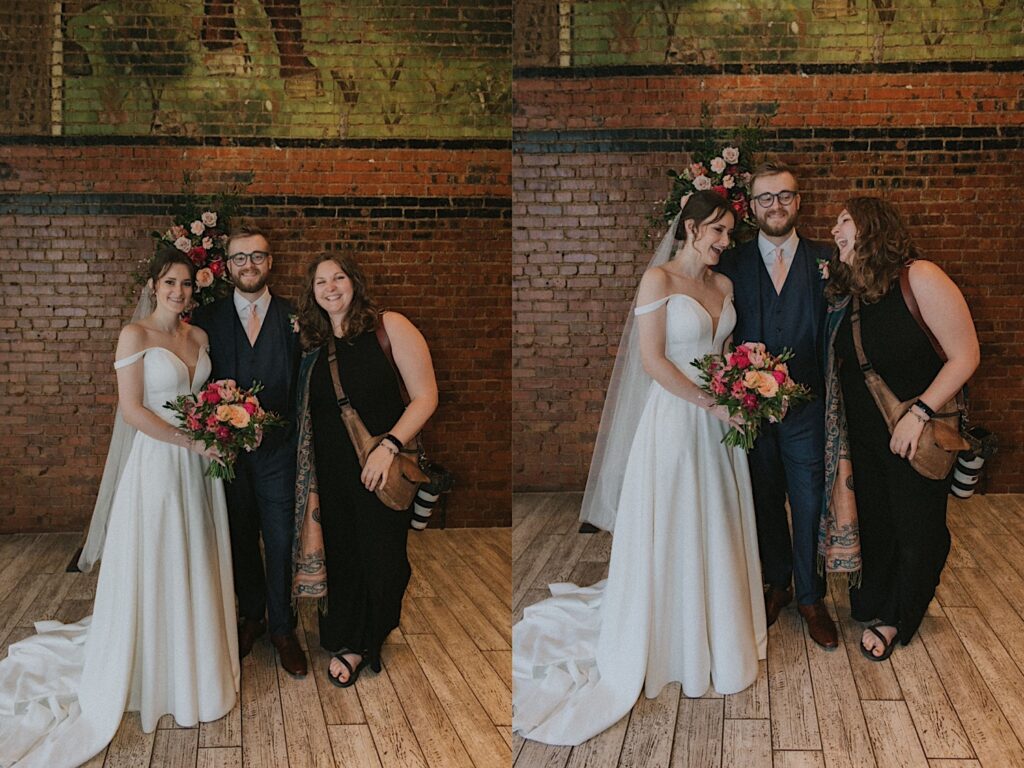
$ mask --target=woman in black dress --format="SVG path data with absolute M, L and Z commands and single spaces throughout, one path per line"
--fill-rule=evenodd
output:
M 300 368 L 298 394 L 299 443 L 294 597 L 320 597 L 320 643 L 333 655 L 327 675 L 334 684 L 344 687 L 354 684 L 364 665 L 379 671 L 381 644 L 399 622 L 402 600 L 411 572 L 406 552 L 409 515 L 386 507 L 375 494 L 398 450 L 413 440 L 437 407 L 437 389 L 429 350 L 420 332 L 402 314 L 380 311 L 367 295 L 365 279 L 359 266 L 348 256 L 325 255 L 310 265 L 299 304 L 298 327 L 305 354 Z M 341 418 L 328 361 L 328 347 L 335 347 L 341 386 L 371 435 L 387 434 L 361 467 Z M 402 399 L 399 376 L 409 395 L 408 406 Z M 390 345 L 393 363 L 382 346 Z
M 829 433 L 838 440 L 834 426 L 845 421 L 861 537 L 863 564 L 863 585 L 850 591 L 852 617 L 870 623 L 861 638 L 862 653 L 873 661 L 887 659 L 897 639 L 906 645 L 916 631 L 933 596 L 951 544 L 945 520 L 949 480 L 930 480 L 917 473 L 907 460 L 915 454 L 921 431 L 932 413 L 953 398 L 979 365 L 980 353 L 972 318 L 960 290 L 936 264 L 919 259 L 904 224 L 894 206 L 877 198 L 859 197 L 848 200 L 832 231 L 838 250 L 827 291 L 830 301 L 830 370 L 838 377 L 836 401 L 844 412 L 830 421 Z M 864 381 L 854 348 L 849 307 L 852 295 L 859 297 L 864 355 L 898 399 L 917 401 L 890 432 Z M 910 286 L 923 320 L 948 358 L 944 364 L 925 333 L 908 308 L 900 286 L 900 272 L 907 268 Z

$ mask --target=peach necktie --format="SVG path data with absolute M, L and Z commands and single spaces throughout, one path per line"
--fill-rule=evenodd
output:
M 260 321 L 257 312 L 257 306 L 253 302 L 250 306 L 250 312 L 247 324 L 247 335 L 251 346 L 254 346 L 260 331 Z
M 787 274 L 787 270 L 783 255 L 783 248 L 775 248 L 775 259 L 772 271 L 772 280 L 777 294 L 780 294 L 786 279 Z

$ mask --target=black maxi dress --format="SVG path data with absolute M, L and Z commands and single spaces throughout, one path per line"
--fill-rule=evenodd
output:
M 311 372 L 309 401 L 326 563 L 328 596 L 327 609 L 319 617 L 321 646 L 333 653 L 346 649 L 365 654 L 368 662 L 377 661 L 386 636 L 399 624 L 402 601 L 411 573 L 406 550 L 409 515 L 388 508 L 360 482 L 361 467 L 340 415 L 330 372 L 327 349 L 322 350 Z M 371 434 L 389 432 L 405 410 L 395 371 L 379 344 L 372 329 L 350 339 L 336 339 L 339 374 L 345 392 Z
M 907 460 L 890 452 L 890 433 L 867 387 L 856 358 L 849 308 L 838 329 L 835 346 L 847 423 L 863 558 L 863 585 L 850 590 L 851 614 L 857 621 L 874 621 L 898 627 L 898 640 L 906 645 L 916 632 L 935 591 L 950 548 L 950 537 L 945 518 L 950 479 L 930 480 L 918 474 Z M 861 303 L 861 332 L 865 355 L 880 376 L 900 400 L 917 399 L 931 383 L 942 366 L 940 358 L 906 306 L 898 282 L 876 304 Z

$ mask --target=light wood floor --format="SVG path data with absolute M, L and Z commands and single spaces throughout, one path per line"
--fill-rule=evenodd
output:
M 306 766 L 360 768 L 492 768 L 511 764 L 511 690 L 509 529 L 451 529 L 409 533 L 409 551 L 414 573 L 403 609 L 401 626 L 389 638 L 383 652 L 383 673 L 375 675 L 366 670 L 353 688 L 337 689 L 324 678 L 329 657 L 319 649 L 315 606 L 307 601 L 300 612 L 299 641 L 311 651 L 312 673 L 296 681 L 279 669 L 273 649 L 264 635 L 243 663 L 240 704 L 221 721 L 181 729 L 166 715 L 155 733 L 143 734 L 137 714 L 126 714 L 111 746 L 87 764 L 91 768 L 139 767 L 182 768 L 297 768 Z M 6 657 L 8 645 L 33 633 L 32 622 L 44 619 L 76 621 L 91 611 L 97 575 L 63 572 L 80 539 L 78 534 L 0 535 L 0 658 Z
M 576 748 L 546 746 L 514 737 L 513 754 L 516 768 L 600 768 L 616 766 L 786 768 L 818 766 L 860 768 L 1004 768 L 1024 764 L 1024 495 L 987 495 L 950 503 L 949 521 L 954 543 L 937 593 L 918 635 L 881 664 L 864 660 L 857 647 L 863 626 L 850 619 L 846 592 L 832 588 L 828 606 L 840 625 L 843 643 L 829 654 L 811 642 L 794 607 L 787 607 L 769 633 L 768 658 L 755 685 L 738 695 L 682 698 L 678 684 L 667 686 L 656 700 L 641 697 L 628 716 L 607 731 Z M 609 534 L 577 534 L 579 494 L 523 494 L 515 497 L 512 532 L 514 621 L 519 619 L 523 608 L 547 596 L 546 584 L 562 580 L 588 584 L 605 577 L 611 542 Z

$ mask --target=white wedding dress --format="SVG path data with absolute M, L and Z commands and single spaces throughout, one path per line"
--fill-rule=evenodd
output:
M 644 686 L 647 697 L 655 698 L 666 684 L 678 680 L 686 697 L 701 697 L 712 684 L 719 693 L 735 693 L 751 685 L 758 675 L 758 660 L 765 658 L 767 635 L 752 494 L 746 457 L 741 448 L 728 448 L 720 442 L 729 427 L 702 408 L 679 398 L 652 381 L 629 454 L 618 506 L 608 579 L 583 589 L 571 584 L 551 584 L 552 597 L 527 608 L 513 632 L 513 726 L 524 737 L 549 744 L 577 745 L 608 728 L 630 711 Z M 704 307 L 687 295 L 676 294 L 636 309 L 637 316 L 666 306 L 666 355 L 688 378 L 698 383 L 698 372 L 689 362 L 713 352 L 719 353 L 736 322 L 731 297 L 725 300 L 717 330 Z
M 143 730 L 151 733 L 162 715 L 169 713 L 184 727 L 218 719 L 234 708 L 240 684 L 229 534 L 222 482 L 203 475 L 207 462 L 198 454 L 137 432 L 111 507 L 93 614 L 77 623 L 38 622 L 36 635 L 10 646 L 8 658 L 0 662 L 0 766 L 70 768 L 89 760 L 111 741 L 126 710 L 140 712 Z M 184 363 L 166 348 L 153 347 L 114 363 L 118 368 L 144 358 L 144 405 L 169 423 L 176 423 L 163 403 L 199 388 L 211 371 L 209 355 L 202 351 L 191 383 Z

